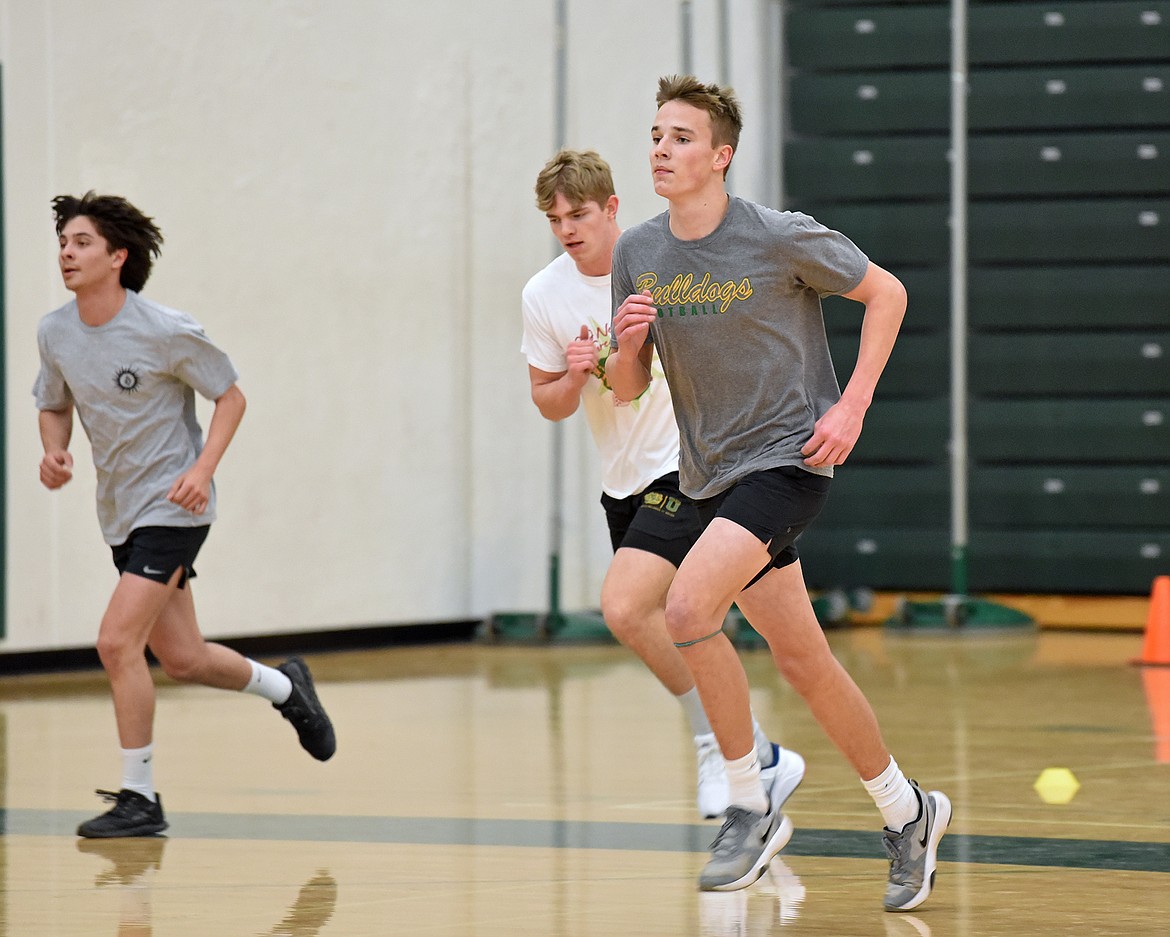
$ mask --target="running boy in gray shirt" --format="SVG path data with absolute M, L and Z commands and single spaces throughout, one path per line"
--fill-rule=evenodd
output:
M 44 450 L 39 479 L 49 490 L 71 481 L 73 460 L 69 450 L 75 408 L 91 444 L 97 476 L 97 513 L 120 577 L 101 622 L 96 648 L 110 683 L 122 756 L 123 779 L 119 791 L 97 791 L 114 806 L 78 827 L 78 836 L 96 838 L 152 835 L 168 826 L 152 779 L 155 691 L 144 650 L 149 647 L 169 676 L 180 681 L 252 693 L 267 698 L 296 729 L 303 748 L 320 761 L 335 752 L 334 730 L 316 695 L 308 667 L 297 657 L 271 669 L 222 645 L 206 642 L 200 633 L 188 581 L 195 576 L 194 561 L 215 517 L 214 473 L 244 414 L 245 402 L 232 361 L 210 341 L 194 318 L 139 297 L 163 241 L 156 224 L 123 198 L 89 193 L 82 197 L 60 196 L 53 200 L 62 278 L 76 299 L 46 316 L 37 328 L 41 367 L 34 389 Z M 194 392 L 216 403 L 205 443 L 195 415 Z
M 882 814 L 890 870 L 883 904 L 888 911 L 908 911 L 924 902 L 932 888 L 939 842 L 950 821 L 948 797 L 907 780 L 885 746 L 874 712 L 856 684 L 832 654 L 808 597 L 794 541 L 821 511 L 834 470 L 852 451 L 904 316 L 907 295 L 898 279 L 872 262 L 847 238 L 804 215 L 778 212 L 727 195 L 725 178 L 743 127 L 739 104 L 730 90 L 686 76 L 660 80 L 650 154 L 655 191 L 669 201 L 669 211 L 623 233 L 614 248 L 612 280 L 614 315 L 607 371 L 615 393 L 629 400 L 647 386 L 651 347 L 656 348 L 672 393 L 681 439 L 681 491 L 695 499 L 705 529 L 682 563 L 667 594 L 666 625 L 691 671 L 725 760 L 731 806 L 699 881 L 704 890 L 734 890 L 755 882 L 792 833 L 782 810 L 788 792 L 762 785 L 749 714 L 748 682 L 742 664 L 720 627 L 732 601 L 768 642 L 780 673 L 802 696 L 820 725 L 856 771 Z M 838 388 L 825 338 L 819 298 L 835 293 L 866 305 L 857 364 L 843 393 Z

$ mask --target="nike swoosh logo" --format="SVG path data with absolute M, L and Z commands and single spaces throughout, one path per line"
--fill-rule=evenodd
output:
M 160 575 L 164 574 L 164 570 L 157 570 L 153 569 L 146 564 L 143 568 L 144 573 L 151 575 Z
M 927 845 L 929 828 L 928 830 L 929 824 L 924 822 L 923 827 L 923 833 L 920 842 L 920 844 L 924 849 Z M 924 814 L 925 812 L 925 805 L 924 803 Z

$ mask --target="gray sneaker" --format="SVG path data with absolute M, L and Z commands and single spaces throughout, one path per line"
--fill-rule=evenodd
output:
M 777 764 L 760 772 L 765 784 L 769 802 L 768 813 L 760 814 L 734 805 L 727 809 L 724 823 L 711 845 L 711 858 L 701 872 L 699 886 L 702 891 L 730 891 L 744 888 L 754 883 L 764 874 L 773 858 L 786 846 L 793 833 L 793 822 L 783 813 L 782 806 L 803 779 L 804 761 L 797 753 L 779 748 Z
M 932 890 L 936 868 L 938 844 L 948 828 L 952 813 L 951 803 L 945 795 L 938 791 L 923 793 L 916 781 L 911 779 L 910 783 L 919 799 L 920 807 L 919 817 L 904 828 L 900 833 L 884 830 L 883 844 L 890 860 L 889 878 L 884 900 L 884 908 L 888 911 L 910 911 L 924 902 Z

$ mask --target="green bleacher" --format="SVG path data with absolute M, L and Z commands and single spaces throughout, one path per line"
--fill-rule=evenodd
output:
M 971 591 L 1147 594 L 1153 577 L 1170 572 L 1170 0 L 1068 0 L 1052 4 L 1021 2 L 972 3 L 969 10 L 968 305 L 970 584 Z M 849 235 L 876 262 L 898 273 L 910 295 L 906 322 L 855 452 L 837 474 L 829 506 L 800 542 L 811 587 L 858 586 L 903 590 L 947 590 L 950 583 L 949 4 L 929 0 L 877 3 L 824 0 L 787 4 L 783 207 L 806 212 Z M 855 361 L 862 308 L 833 297 L 824 303 L 831 348 L 842 384 Z

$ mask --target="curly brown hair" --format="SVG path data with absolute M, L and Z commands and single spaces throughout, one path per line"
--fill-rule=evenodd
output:
M 120 282 L 123 288 L 139 292 L 143 288 L 150 274 L 154 258 L 160 255 L 163 236 L 153 220 L 121 196 L 97 195 L 92 189 L 83 196 L 60 195 L 51 200 L 56 222 L 56 233 L 60 236 L 67 223 L 75 217 L 84 216 L 91 219 L 97 232 L 106 240 L 111 252 L 123 249 L 127 250 L 127 258 L 120 271 Z

